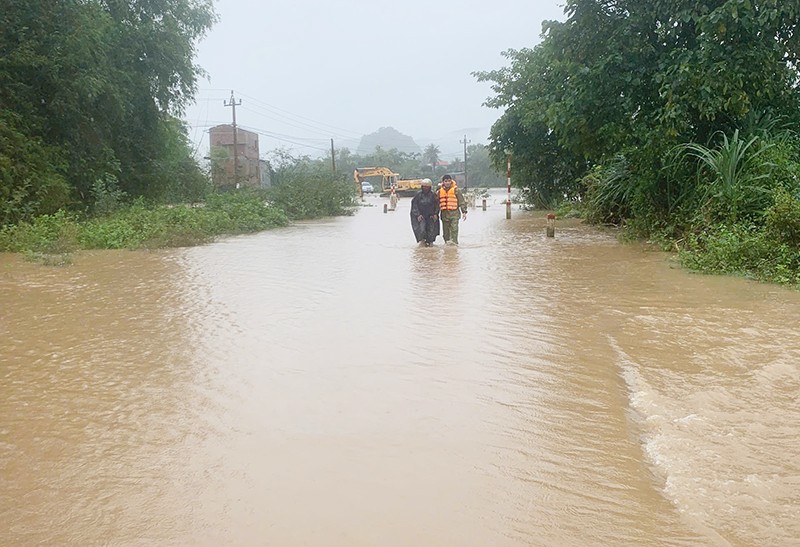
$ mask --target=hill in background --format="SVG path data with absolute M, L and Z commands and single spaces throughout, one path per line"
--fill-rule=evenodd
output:
M 357 155 L 367 155 L 375 151 L 375 147 L 379 146 L 385 150 L 397 149 L 398 151 L 408 153 L 417 153 L 421 152 L 420 146 L 416 143 L 412 137 L 403 134 L 391 127 L 382 127 L 373 133 L 363 136 L 356 151 Z

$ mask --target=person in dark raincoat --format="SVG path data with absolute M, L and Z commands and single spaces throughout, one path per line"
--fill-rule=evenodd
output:
M 417 242 L 422 246 L 431 246 L 439 234 L 440 229 L 439 224 L 439 196 L 431 190 L 432 185 L 430 179 L 424 179 L 421 184 L 421 189 L 413 198 L 411 204 L 411 213 L 410 213 L 412 228 Z

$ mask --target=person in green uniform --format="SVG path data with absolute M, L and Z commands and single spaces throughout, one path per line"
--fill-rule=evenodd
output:
M 450 175 L 443 175 L 441 182 L 441 186 L 438 191 L 440 215 L 442 226 L 442 234 L 446 244 L 458 244 L 459 220 L 466 220 L 467 214 L 467 204 L 462 192 L 457 187 L 454 181 Z

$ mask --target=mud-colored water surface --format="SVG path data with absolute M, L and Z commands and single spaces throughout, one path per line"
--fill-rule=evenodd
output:
M 691 275 L 674 266 L 667 255 L 617 243 L 614 234 L 559 220 L 555 238 L 546 238 L 542 216 L 515 209 L 509 222 L 500 203 L 472 211 L 461 226 L 460 247 L 415 247 L 404 198 L 395 212 L 382 213 L 383 199 L 373 196 L 355 216 L 308 223 L 195 248 L 152 252 L 94 252 L 77 254 L 71 267 L 44 267 L 0 254 L 0 545 L 798 545 L 800 522 L 800 294 L 739 279 Z

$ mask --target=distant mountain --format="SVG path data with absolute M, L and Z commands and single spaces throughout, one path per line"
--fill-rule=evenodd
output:
M 449 132 L 437 138 L 414 138 L 403 134 L 391 127 L 383 127 L 375 132 L 362 137 L 355 154 L 363 156 L 373 153 L 377 145 L 386 150 L 396 149 L 399 151 L 409 153 L 421 153 L 424 148 L 431 144 L 438 146 L 443 160 L 450 161 L 455 157 L 461 157 L 463 153 L 463 140 L 466 134 L 468 144 L 489 144 L 490 127 L 477 127 L 461 129 Z
M 362 137 L 356 152 L 359 155 L 367 155 L 373 153 L 378 145 L 385 150 L 397 149 L 398 151 L 408 153 L 417 153 L 421 152 L 420 146 L 416 143 L 412 137 L 403 134 L 391 127 L 382 127 L 375 132 Z

